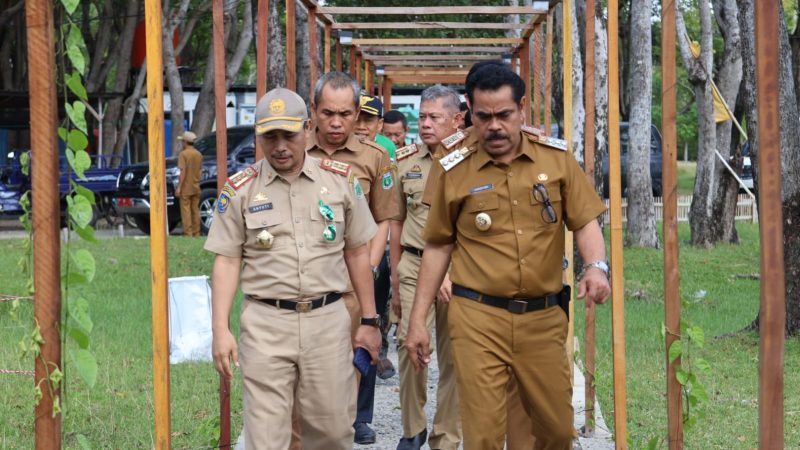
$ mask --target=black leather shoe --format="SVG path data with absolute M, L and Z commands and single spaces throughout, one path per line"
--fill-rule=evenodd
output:
M 358 422 L 354 424 L 355 435 L 354 433 L 354 442 L 358 444 L 372 444 L 376 442 L 376 434 L 366 423 L 362 422 Z
M 427 429 L 423 429 L 421 432 L 412 438 L 401 438 L 397 446 L 397 450 L 419 450 L 426 441 L 427 437 Z

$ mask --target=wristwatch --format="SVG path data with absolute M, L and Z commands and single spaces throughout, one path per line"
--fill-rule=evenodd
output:
M 379 266 L 372 266 L 372 270 L 373 280 L 377 280 L 379 278 L 380 274 Z
M 375 317 L 370 318 L 366 318 L 362 317 L 360 320 L 360 325 L 373 326 L 371 327 L 380 328 L 381 326 L 381 317 L 380 315 L 376 315 Z
M 607 262 L 602 260 L 596 260 L 583 265 L 579 279 L 582 278 L 586 271 L 591 268 L 596 268 L 600 270 L 604 273 L 607 278 L 609 277 L 609 267 Z

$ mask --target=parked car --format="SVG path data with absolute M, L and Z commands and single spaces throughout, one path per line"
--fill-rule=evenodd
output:
M 146 162 L 129 166 L 119 174 L 117 181 L 117 192 L 114 199 L 114 204 L 119 212 L 132 218 L 139 229 L 146 233 L 150 233 L 149 166 Z M 200 199 L 201 232 L 207 233 L 210 227 L 217 195 L 216 133 L 212 133 L 196 141 L 195 146 L 202 154 L 204 159 L 200 185 L 201 190 Z M 232 127 L 227 130 L 228 159 L 227 164 L 229 176 L 253 164 L 256 159 L 254 128 L 250 126 Z M 174 194 L 180 175 L 180 170 L 177 166 L 178 157 L 166 158 L 167 198 L 167 220 L 169 231 L 173 230 L 180 222 L 180 205 Z
M 750 146 L 749 141 L 747 141 L 742 148 L 741 153 L 743 158 L 742 167 L 742 171 L 740 177 L 743 182 L 744 186 L 751 191 L 755 193 L 755 187 L 754 182 L 752 162 L 751 163 Z M 739 190 L 744 191 L 744 188 Z
M 655 197 L 660 197 L 662 193 L 662 138 L 658 129 L 653 125 L 651 125 L 650 160 L 650 171 L 653 195 Z M 628 122 L 620 122 L 620 155 L 622 196 L 625 197 L 627 192 L 628 155 L 629 139 L 629 126 Z M 609 169 L 608 158 L 607 154 L 603 161 L 604 193 L 604 198 L 608 198 L 609 194 Z

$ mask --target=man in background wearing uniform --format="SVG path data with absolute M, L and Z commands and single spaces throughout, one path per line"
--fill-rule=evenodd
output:
M 396 110 L 392 110 L 385 113 L 381 133 L 392 141 L 398 149 L 406 145 L 406 138 L 408 131 L 408 125 L 406 117 L 402 112 Z
M 185 236 L 200 236 L 200 222 L 199 205 L 200 183 L 203 161 L 203 156 L 193 145 L 196 140 L 196 134 L 191 131 L 187 131 L 177 138 L 184 142 L 183 147 L 178 156 L 178 167 L 180 171 L 179 181 L 174 194 L 180 199 L 180 205 L 182 226 Z
M 443 151 L 440 146 L 443 140 L 454 133 L 460 121 L 458 92 L 441 85 L 435 85 L 424 90 L 421 95 L 419 122 L 422 144 L 412 144 L 398 150 L 398 182 L 402 190 L 401 209 L 401 221 L 391 221 L 390 233 L 400 235 L 403 252 L 397 268 L 398 280 L 394 281 L 392 305 L 401 321 L 398 333 L 398 356 L 400 371 L 400 405 L 403 428 L 403 435 L 396 450 L 419 450 L 425 442 L 427 435 L 427 420 L 424 409 L 427 399 L 427 369 L 416 374 L 410 356 L 404 346 L 405 337 L 412 308 L 423 249 L 425 245 L 422 234 L 429 208 L 421 200 L 432 164 L 436 164 Z M 436 332 L 436 347 L 439 371 L 436 410 L 428 443 L 431 449 L 455 450 L 461 442 L 461 434 L 455 378 L 455 367 L 453 363 L 447 329 L 447 311 L 450 294 L 449 281 L 445 281 L 437 296 L 438 301 L 427 312 L 425 323 L 429 332 L 435 324 Z
M 506 420 L 506 390 L 511 370 L 516 377 L 523 402 L 531 415 L 531 427 L 538 449 L 570 449 L 574 434 L 570 372 L 565 346 L 569 292 L 562 285 L 561 265 L 564 248 L 564 225 L 573 230 L 578 249 L 586 264 L 581 273 L 578 297 L 601 304 L 610 292 L 604 242 L 596 217 L 605 210 L 573 156 L 565 151 L 565 143 L 530 132 L 522 133 L 524 82 L 508 68 L 492 65 L 477 70 L 467 90 L 477 142 L 453 151 L 441 159 L 443 171 L 434 191 L 424 235 L 426 243 L 406 341 L 407 350 L 418 370 L 430 362 L 430 337 L 425 327 L 426 316 L 452 259 L 453 300 L 449 307 L 448 325 L 455 361 L 465 449 L 502 450 Z
M 398 216 L 398 196 L 394 180 L 394 171 L 388 154 L 375 142 L 358 137 L 353 133 L 360 108 L 359 96 L 360 90 L 358 83 L 349 75 L 341 72 L 329 72 L 321 77 L 315 86 L 312 112 L 316 129 L 306 147 L 308 155 L 325 158 L 352 165 L 351 175 L 360 181 L 374 220 L 378 225 L 378 231 L 372 239 L 369 247 L 371 268 L 376 279 L 379 274 L 379 266 L 385 250 L 389 229 L 388 219 Z M 354 442 L 361 444 L 375 443 L 376 433 L 368 426 L 373 416 L 372 403 L 359 406 L 354 426 L 355 430 Z M 359 306 L 360 302 L 353 293 L 345 293 L 344 298 L 352 317 L 360 317 Z M 361 389 L 374 389 L 376 366 L 371 366 L 367 376 L 362 377 L 361 382 L 367 385 Z
M 356 380 L 352 364 L 353 346 L 364 347 L 376 361 L 380 337 L 377 330 L 368 257 L 368 241 L 377 231 L 358 181 L 349 177 L 351 167 L 346 164 L 305 155 L 305 131 L 309 126 L 305 103 L 293 92 L 279 87 L 266 94 L 257 104 L 255 129 L 266 158 L 229 178 L 220 195 L 205 248 L 217 254 L 212 275 L 212 315 L 214 364 L 219 374 L 232 379 L 231 361 L 239 366 L 236 340 L 229 328 L 229 317 L 239 280 L 245 297 L 241 311 L 241 365 L 244 384 L 245 443 L 248 449 L 284 450 L 290 445 L 293 402 L 297 399 L 302 427 L 301 443 L 307 449 L 348 449 L 352 447 Z M 352 339 L 350 317 L 340 297 L 348 287 L 348 277 L 361 302 L 362 322 Z
M 354 134 L 360 138 L 373 141 L 380 145 L 389 155 L 391 161 L 396 162 L 396 146 L 393 141 L 379 133 L 384 123 L 382 101 L 377 97 L 362 93 L 360 94 L 360 112 L 354 130 Z

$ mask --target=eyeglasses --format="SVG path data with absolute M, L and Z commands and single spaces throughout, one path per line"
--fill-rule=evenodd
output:
M 335 218 L 333 210 L 321 200 L 319 202 L 319 211 L 326 222 L 326 226 L 323 232 L 323 238 L 327 241 L 331 241 L 335 240 L 337 231 L 335 223 L 331 223 Z
M 544 205 L 541 214 L 542 218 L 546 223 L 550 223 L 552 224 L 557 222 L 557 215 L 550 201 L 547 189 L 542 183 L 538 183 L 533 186 L 532 192 L 535 199 Z

